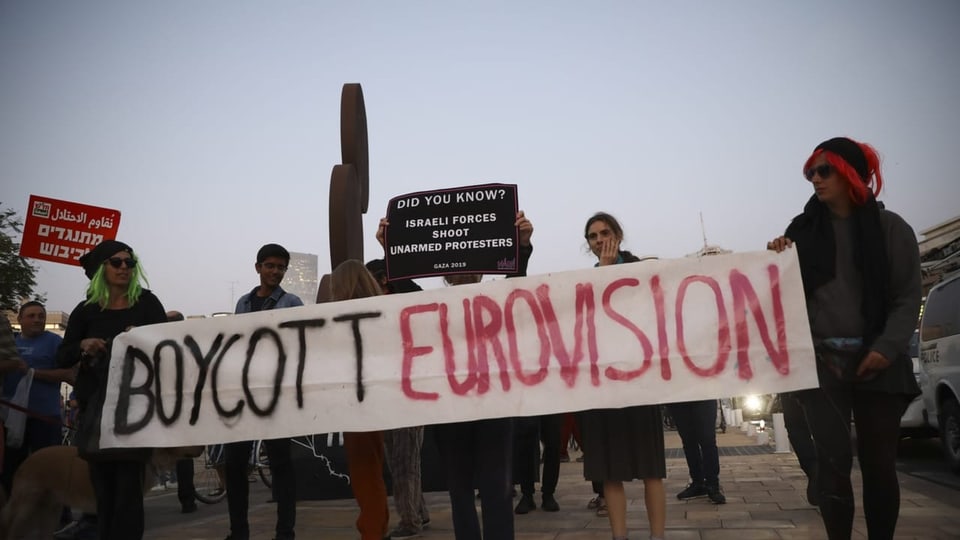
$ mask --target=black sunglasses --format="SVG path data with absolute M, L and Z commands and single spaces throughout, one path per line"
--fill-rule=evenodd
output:
M 809 181 L 812 181 L 815 175 L 819 175 L 821 179 L 825 179 L 833 173 L 834 169 L 833 165 L 827 164 L 823 164 L 818 166 L 807 169 L 804 173 L 805 178 Z
M 114 269 L 119 269 L 125 264 L 128 269 L 132 269 L 136 267 L 137 263 L 136 259 L 132 258 L 111 257 L 107 261 Z

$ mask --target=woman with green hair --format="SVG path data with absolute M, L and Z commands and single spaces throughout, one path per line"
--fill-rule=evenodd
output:
M 60 367 L 72 367 L 79 364 L 75 387 L 80 413 L 80 425 L 76 438 L 79 454 L 89 463 L 91 479 L 97 501 L 99 538 L 140 539 L 144 532 L 143 487 L 145 463 L 151 453 L 149 448 L 99 450 L 100 420 L 105 394 L 113 337 L 134 327 L 166 322 L 165 309 L 155 295 L 141 285 L 146 279 L 131 247 L 119 241 L 106 240 L 79 259 L 89 280 L 86 298 L 71 312 L 64 338 L 58 353 Z

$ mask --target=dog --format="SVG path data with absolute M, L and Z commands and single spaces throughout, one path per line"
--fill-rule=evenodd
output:
M 72 446 L 50 446 L 32 453 L 20 466 L 15 473 L 9 500 L 3 500 L 5 495 L 0 488 L 0 540 L 11 540 L 23 538 L 35 538 L 49 540 L 57 528 L 63 507 L 90 513 L 96 513 L 96 498 L 90 477 L 88 462 L 78 456 L 77 448 Z M 198 456 L 203 451 L 202 447 L 165 448 L 153 450 L 150 461 L 144 464 L 144 492 L 148 491 L 156 482 L 157 471 L 170 469 L 178 459 Z

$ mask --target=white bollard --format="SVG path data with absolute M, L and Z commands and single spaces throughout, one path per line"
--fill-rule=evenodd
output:
M 790 453 L 791 451 L 784 419 L 784 415 L 781 413 L 773 413 L 773 419 L 775 448 L 774 453 Z
M 769 436 L 767 431 L 758 432 L 757 441 L 757 445 L 769 445 Z

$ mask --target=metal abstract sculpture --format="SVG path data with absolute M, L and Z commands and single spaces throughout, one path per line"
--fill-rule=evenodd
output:
M 328 206 L 329 212 L 329 237 L 331 270 L 350 258 L 363 261 L 363 232 L 362 215 L 367 211 L 369 203 L 369 166 L 366 117 L 362 89 L 359 83 L 344 84 L 341 95 L 341 119 L 340 126 L 342 163 L 334 166 L 331 175 Z M 330 301 L 329 275 L 323 275 L 320 281 L 317 294 L 317 303 Z

